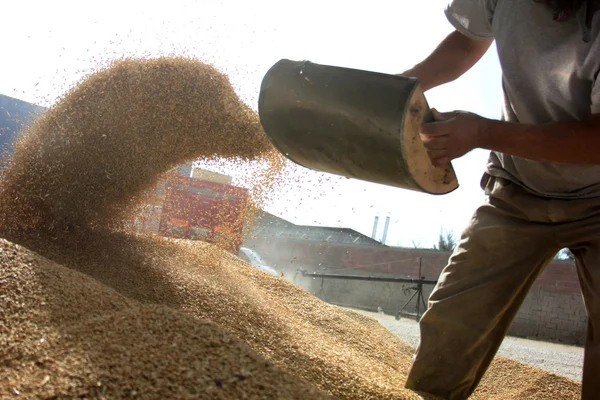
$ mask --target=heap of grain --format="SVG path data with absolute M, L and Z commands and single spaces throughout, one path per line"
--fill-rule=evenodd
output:
M 6 326 L 2 328 L 5 352 L 0 352 L 0 393 L 17 392 L 39 398 L 56 394 L 72 396 L 102 394 L 107 398 L 121 398 L 135 392 L 146 398 L 216 398 L 231 399 L 248 398 L 325 398 L 316 389 L 340 399 L 416 399 L 416 394 L 403 388 L 413 349 L 373 320 L 327 304 L 282 278 L 273 277 L 251 267 L 222 250 L 207 244 L 107 233 L 90 232 L 26 244 L 47 259 L 22 248 L 5 244 L 2 252 L 3 278 L 8 285 L 0 304 Z M 473 399 L 578 399 L 579 383 L 510 360 L 498 358 L 475 394 Z
M 35 254 L 0 240 L 0 260 L 4 280 L 3 291 L 9 295 L 2 297 L 2 320 L 0 342 L 0 399 L 19 395 L 28 398 L 220 398 L 233 399 L 254 398 L 285 399 L 327 398 L 324 393 L 266 361 L 243 342 L 214 323 L 203 321 L 163 305 L 141 304 L 86 276 L 46 260 Z
M 275 167 L 279 162 L 263 135 L 255 115 L 241 104 L 222 75 L 195 59 L 123 60 L 85 80 L 31 127 L 29 134 L 19 145 L 1 184 L 0 207 L 3 235 L 19 245 L 4 241 L 0 242 L 1 290 L 0 302 L 0 396 L 126 398 L 268 398 L 413 399 L 418 395 L 403 388 L 413 349 L 372 320 L 327 304 L 282 278 L 273 277 L 251 267 L 225 251 L 207 244 L 139 235 L 109 229 L 163 173 L 184 160 L 219 155 L 237 160 L 268 159 Z M 498 399 L 578 399 L 579 384 L 510 360 L 497 359 L 473 398 Z

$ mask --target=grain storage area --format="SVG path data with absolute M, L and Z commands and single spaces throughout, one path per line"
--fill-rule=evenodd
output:
M 284 175 L 285 163 L 266 140 L 255 113 L 240 101 L 223 74 L 196 60 L 183 58 L 123 59 L 83 80 L 28 129 L 1 176 L 0 199 L 0 398 L 75 398 L 354 399 L 416 399 L 418 395 L 402 388 L 414 349 L 370 318 L 329 305 L 283 278 L 271 276 L 252 267 L 215 245 L 130 233 L 126 223 L 161 177 L 178 164 L 194 159 L 225 158 L 238 165 L 255 160 L 265 161 L 262 172 L 252 177 L 254 207 L 277 190 L 275 182 Z M 478 399 L 575 399 L 579 397 L 580 383 L 504 358 L 497 358 L 473 398 Z

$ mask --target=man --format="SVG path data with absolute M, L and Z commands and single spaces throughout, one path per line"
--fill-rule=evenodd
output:
M 490 364 L 533 282 L 560 249 L 568 247 L 575 257 L 588 317 L 582 385 L 582 399 L 600 399 L 600 229 L 600 83 L 597 78 L 600 67 L 600 13 L 594 13 L 598 5 L 591 1 L 488 0 L 453 0 L 446 9 L 446 16 L 456 29 L 423 61 L 401 75 L 418 77 L 426 90 L 456 79 L 473 66 L 495 40 L 502 72 L 503 106 L 501 121 L 490 120 L 468 112 L 434 113 L 436 121 L 422 126 L 421 135 L 433 164 L 443 165 L 475 148 L 491 150 L 481 185 L 487 195 L 486 201 L 475 213 L 429 299 L 429 307 L 421 320 L 421 341 L 409 372 L 406 386 L 414 390 L 434 394 L 447 399 L 465 399 L 473 392 Z

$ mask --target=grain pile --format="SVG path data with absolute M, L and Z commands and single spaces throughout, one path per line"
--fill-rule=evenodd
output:
M 23 249 L 5 245 L 4 254 L 15 254 L 12 264 L 3 259 L 2 264 L 8 266 L 3 279 L 21 288 L 9 287 L 0 306 L 8 312 L 7 327 L 3 328 L 9 340 L 0 363 L 0 386 L 5 393 L 15 388 L 22 393 L 36 393 L 40 390 L 53 390 L 49 393 L 95 393 L 97 380 L 109 399 L 132 393 L 155 393 L 158 399 L 170 389 L 175 394 L 190 391 L 190 380 L 197 381 L 198 398 L 239 398 L 219 386 L 220 381 L 237 388 L 239 369 L 258 371 L 251 382 L 243 382 L 248 398 L 256 398 L 256 388 L 262 386 L 271 398 L 303 398 L 293 395 L 306 382 L 339 399 L 414 399 L 418 396 L 402 388 L 413 349 L 372 319 L 324 303 L 286 280 L 262 273 L 222 250 L 207 244 L 107 233 L 89 232 L 84 235 L 71 234 L 54 241 L 26 243 L 29 248 L 47 257 L 41 258 Z M 497 358 L 473 399 L 577 399 L 580 384 L 511 360 Z M 268 377 L 262 382 L 266 361 L 273 374 L 280 373 L 276 387 L 281 392 L 271 393 Z M 241 340 L 248 346 L 246 363 L 240 362 Z M 210 357 L 221 357 L 220 367 L 210 364 L 219 362 Z M 322 398 L 313 390 L 308 398 Z M 40 350 L 42 337 L 48 350 Z M 46 376 L 53 379 L 40 387 Z M 290 382 L 289 373 L 297 378 Z
M 20 143 L 0 187 L 0 218 L 3 222 L 0 245 L 0 398 L 96 398 L 327 399 L 413 399 L 419 396 L 403 388 L 413 349 L 372 319 L 328 305 L 284 279 L 265 274 L 213 245 L 129 233 L 113 227 L 170 167 L 191 158 L 222 156 L 237 160 L 266 160 L 272 174 L 282 165 L 261 132 L 255 116 L 237 100 L 223 76 L 198 61 L 176 58 L 152 60 L 124 60 L 82 82 L 31 128 L 29 136 Z M 497 359 L 473 399 L 577 399 L 580 384 L 509 360 Z M 151 114 L 158 109 L 170 116 Z
M 2 283 L 4 295 L 0 298 L 2 320 L 0 342 L 0 398 L 159 398 L 282 399 L 329 398 L 324 393 L 266 361 L 243 342 L 217 325 L 161 305 L 139 303 L 84 275 L 44 259 L 33 253 L 2 240 L 0 244 L 0 262 L 2 266 Z

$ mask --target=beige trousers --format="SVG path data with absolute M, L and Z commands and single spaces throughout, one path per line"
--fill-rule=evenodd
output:
M 574 253 L 588 317 L 588 325 L 582 381 L 582 400 L 600 399 L 600 199 L 557 200 L 534 196 L 519 186 L 504 179 L 491 177 L 485 174 L 481 184 L 488 196 L 485 203 L 476 211 L 429 298 L 429 305 L 420 322 L 421 340 L 409 371 L 406 387 L 452 400 L 465 399 L 471 395 L 489 366 L 529 290 L 537 277 L 560 249 L 567 247 Z

